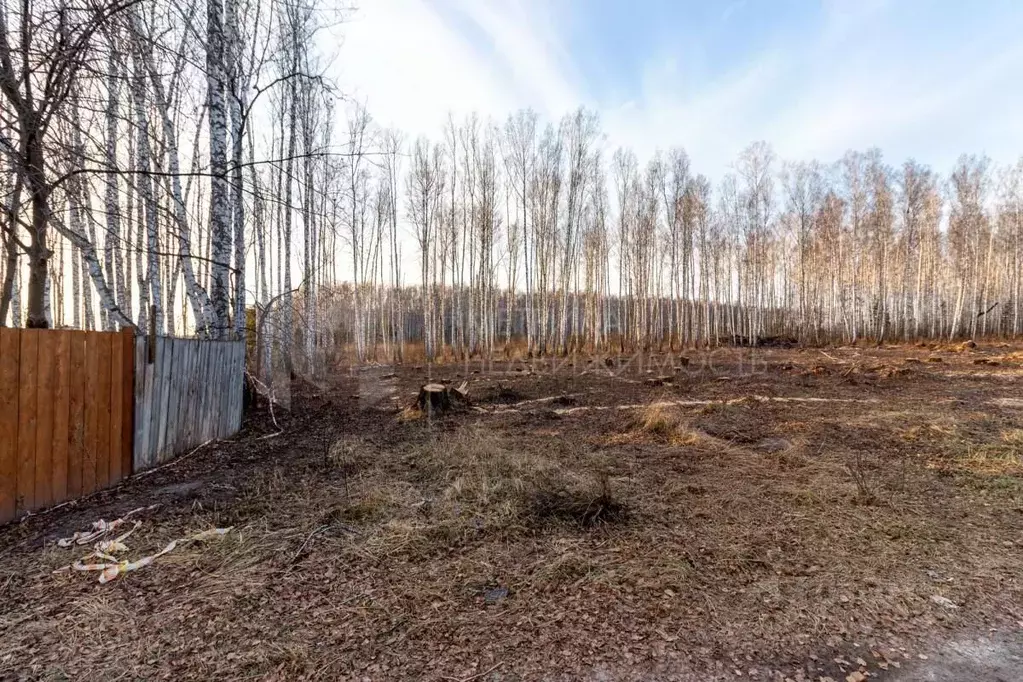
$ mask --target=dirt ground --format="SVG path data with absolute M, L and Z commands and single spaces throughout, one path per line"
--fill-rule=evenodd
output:
M 297 382 L 291 413 L 277 413 L 278 431 L 264 407 L 252 410 L 241 433 L 91 499 L 0 528 L 0 679 L 554 680 L 1003 681 L 1023 679 L 1023 351 L 995 343 L 971 347 L 920 347 L 690 351 L 682 356 L 525 360 L 438 367 L 371 367 L 342 371 L 324 386 Z M 156 552 L 171 540 L 216 527 L 231 527 L 222 538 L 182 543 L 144 568 L 99 585 L 96 574 L 60 569 L 93 550 L 90 544 L 62 549 L 56 540 L 141 507 L 120 530 L 142 523 L 125 542 L 129 559 Z M 417 387 L 429 381 L 467 382 L 471 405 L 433 418 L 410 409 Z

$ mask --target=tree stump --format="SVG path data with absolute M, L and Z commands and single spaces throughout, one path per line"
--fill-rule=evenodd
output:
M 428 413 L 440 412 L 441 413 L 449 411 L 452 407 L 451 398 L 449 393 L 447 387 L 441 384 L 426 384 L 420 388 L 417 401 L 418 406 L 421 411 Z
M 436 413 L 445 413 L 457 406 L 468 406 L 468 398 L 467 383 L 463 382 L 459 387 L 449 387 L 443 384 L 435 383 L 426 384 L 420 388 L 417 400 L 417 405 L 421 411 L 429 414 Z
M 457 402 L 467 406 L 469 403 L 467 382 L 463 381 L 459 387 L 451 388 L 449 389 L 449 393 L 452 400 L 453 404 Z

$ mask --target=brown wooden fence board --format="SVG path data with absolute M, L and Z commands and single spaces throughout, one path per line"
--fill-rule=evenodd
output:
M 55 363 L 58 335 L 47 332 L 38 332 L 37 364 L 37 386 L 35 449 L 35 484 L 34 507 L 41 508 L 53 505 L 52 485 L 53 465 L 53 448 Z
M 97 489 L 97 451 L 99 443 L 99 424 L 100 414 L 97 397 L 100 390 L 99 382 L 100 346 L 94 339 L 93 335 L 88 335 L 85 350 L 85 391 L 84 444 L 82 468 L 82 494 L 90 494 Z
M 19 376 L 19 408 L 18 433 L 17 510 L 19 514 L 35 509 L 35 431 L 37 423 L 38 367 L 38 350 L 40 329 L 22 329 L 21 333 Z
M 76 331 L 71 333 L 70 345 L 69 396 L 68 466 L 67 471 L 68 499 L 75 499 L 83 494 L 83 468 L 85 444 L 85 420 L 86 386 L 85 359 L 87 333 Z
M 131 473 L 133 375 L 134 334 L 124 333 L 0 328 L 0 524 L 22 514 L 85 495 L 113 484 Z
M 18 434 L 20 330 L 3 328 L 0 331 L 0 524 L 9 521 L 16 516 Z
M 56 338 L 54 354 L 54 391 L 53 398 L 54 414 L 51 445 L 52 451 L 52 467 L 51 488 L 54 504 L 68 500 L 68 461 L 69 439 L 70 389 L 70 361 L 72 332 L 59 330 L 53 334 Z
M 111 381 L 111 358 L 113 334 L 94 335 L 98 347 L 97 382 L 98 389 L 96 395 L 97 408 L 96 435 L 96 486 L 98 490 L 108 487 L 111 482 L 111 402 L 112 398 Z

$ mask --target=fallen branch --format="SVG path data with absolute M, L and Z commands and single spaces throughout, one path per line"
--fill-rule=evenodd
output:
M 481 672 L 464 678 L 442 677 L 442 679 L 452 682 L 470 682 L 486 675 L 495 670 L 503 664 L 503 661 L 502 661 Z
M 257 385 L 257 389 L 261 386 L 264 390 L 267 397 L 271 419 L 274 426 L 278 430 L 274 433 L 261 436 L 260 439 L 267 439 L 275 437 L 283 433 L 284 429 L 280 427 L 276 419 L 274 411 L 274 405 L 276 402 L 274 391 L 268 386 L 250 373 L 246 371 L 246 374 L 253 383 Z
M 495 406 L 494 411 L 500 411 L 513 410 L 518 407 L 526 405 L 543 403 L 572 398 L 584 395 L 581 393 L 575 393 L 573 394 L 566 394 L 522 401 L 508 405 L 501 405 Z
M 989 401 L 989 403 L 1000 407 L 1017 408 L 1023 408 L 1023 399 L 1019 398 L 996 398 Z
M 195 448 L 189 452 L 166 463 L 157 467 L 135 474 L 126 480 L 136 480 L 179 463 L 193 455 L 201 449 L 213 442 L 216 439 L 210 439 Z
M 985 310 L 977 314 L 978 319 L 989 313 L 996 307 L 999 305 L 1000 301 L 997 301 Z
M 831 360 L 837 363 L 842 364 L 849 364 L 848 361 L 842 360 L 835 357 L 822 350 L 818 350 L 819 353 Z
M 878 403 L 878 399 L 851 399 L 803 397 L 773 397 L 752 395 L 747 397 L 725 400 L 696 400 L 662 401 L 651 403 L 645 403 L 603 406 L 582 406 L 552 410 L 555 414 L 566 415 L 586 411 L 628 410 L 650 408 L 683 407 L 697 407 L 711 405 L 737 405 L 749 400 L 764 403 L 768 402 L 789 403 L 842 403 L 849 404 Z

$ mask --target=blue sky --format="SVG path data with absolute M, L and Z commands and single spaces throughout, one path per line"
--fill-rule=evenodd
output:
M 1023 153 L 1023 2 L 1006 0 L 736 0 L 717 2 L 650 0 L 364 0 L 356 14 L 333 32 L 339 45 L 334 74 L 344 90 L 364 102 L 380 124 L 438 137 L 449 110 L 458 118 L 471 110 L 501 120 L 517 108 L 530 106 L 551 120 L 582 104 L 600 113 L 609 149 L 625 144 L 645 158 L 657 149 L 681 144 L 690 152 L 696 169 L 718 179 L 750 141 L 767 140 L 782 159 L 836 160 L 845 150 L 879 146 L 891 164 L 913 157 L 945 173 L 961 152 L 985 153 L 999 163 L 1011 163 Z

